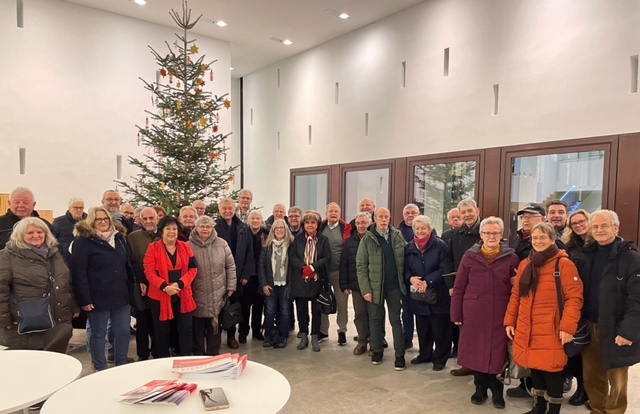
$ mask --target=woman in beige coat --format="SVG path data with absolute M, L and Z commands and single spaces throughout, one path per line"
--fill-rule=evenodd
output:
M 219 355 L 221 339 L 220 315 L 226 296 L 230 296 L 235 292 L 237 283 L 235 264 L 231 251 L 226 241 L 219 237 L 214 229 L 214 220 L 207 216 L 200 216 L 195 223 L 194 231 L 191 232 L 189 242 L 196 260 L 198 272 L 196 277 L 192 283 L 193 298 L 197 306 L 194 312 L 193 325 L 193 354 L 198 355 Z

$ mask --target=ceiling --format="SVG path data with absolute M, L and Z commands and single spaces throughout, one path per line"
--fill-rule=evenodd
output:
M 237 78 L 244 76 L 276 62 L 297 54 L 426 0 L 189 0 L 188 5 L 192 10 L 192 16 L 203 14 L 203 18 L 191 32 L 230 42 L 231 47 L 232 77 Z M 134 18 L 171 27 L 176 27 L 168 13 L 172 8 L 180 13 L 182 0 L 147 0 L 147 5 L 141 6 L 130 0 L 64 0 L 69 2 Z M 345 20 L 339 18 L 324 10 L 349 13 L 350 18 Z M 287 46 L 269 38 L 290 39 L 294 44 Z M 212 23 L 221 20 L 225 21 L 229 26 L 222 28 Z

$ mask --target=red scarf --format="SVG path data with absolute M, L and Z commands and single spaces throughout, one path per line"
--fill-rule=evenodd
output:
M 416 245 L 420 252 L 420 253 L 424 253 L 424 252 L 429 241 L 432 233 L 430 232 L 425 238 L 419 239 L 418 238 L 414 236 L 414 241 Z

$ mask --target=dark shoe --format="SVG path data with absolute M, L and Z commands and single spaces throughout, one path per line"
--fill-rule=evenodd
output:
M 114 363 L 115 361 L 115 356 L 113 355 L 107 355 L 106 360 L 109 363 Z
M 407 350 L 413 348 L 413 346 L 414 346 L 412 341 L 406 341 L 404 342 L 405 350 Z
M 475 405 L 482 405 L 488 398 L 489 397 L 485 394 L 481 394 L 477 392 L 475 392 L 471 397 L 471 403 Z
M 239 344 L 237 340 L 233 337 L 231 338 L 229 338 L 227 342 L 228 347 L 232 349 L 237 349 L 239 348 Z
M 444 369 L 445 365 L 446 364 L 439 363 L 435 363 L 433 366 L 433 371 L 442 371 Z
M 394 368 L 396 371 L 400 371 L 405 369 L 406 367 L 405 359 L 404 356 L 400 356 L 402 357 L 396 357 L 395 359 Z
M 373 365 L 377 365 L 381 364 L 383 357 L 383 353 L 378 353 L 374 352 L 373 356 L 371 358 L 371 362 Z
M 320 352 L 321 349 L 319 343 L 319 335 L 312 335 L 311 338 L 312 350 L 315 352 Z
M 358 342 L 358 336 L 354 336 L 353 339 L 355 342 Z
M 318 342 L 323 342 L 327 340 L 328 340 L 328 334 L 320 333 L 318 335 Z
M 263 341 L 263 345 L 262 346 L 266 348 L 274 346 L 270 339 L 265 338 Z
M 265 339 L 265 338 L 261 332 L 257 332 L 257 333 L 252 334 L 252 337 L 257 340 L 262 341 Z
M 388 341 L 387 343 L 386 339 L 383 338 L 383 348 L 388 348 Z
M 363 345 L 359 344 L 354 348 L 353 353 L 355 355 L 360 355 L 364 354 L 367 350 L 367 349 L 366 345 Z
M 573 406 L 579 406 L 584 404 L 589 400 L 588 396 L 584 387 L 578 387 L 578 388 L 575 393 L 571 396 L 569 400 L 569 404 Z
M 514 398 L 526 398 L 530 397 L 529 393 L 527 391 L 524 387 L 520 386 L 516 387 L 507 389 L 506 394 L 508 396 Z
M 306 348 L 308 345 L 308 335 L 305 333 L 301 333 L 300 342 L 297 347 L 298 350 L 302 350 Z
M 280 338 L 276 345 L 276 343 L 274 343 L 274 348 L 286 348 L 288 340 L 284 337 L 280 337 Z
M 563 393 L 566 393 L 570 391 L 572 387 L 573 383 L 573 379 L 571 378 L 565 378 L 564 380 L 563 389 Z
M 247 336 L 245 335 L 239 335 L 239 340 L 237 341 L 241 344 L 246 344 L 247 342 Z
M 505 407 L 505 401 L 502 395 L 492 395 L 492 402 L 494 407 L 498 409 L 504 409 Z
M 341 346 L 345 346 L 347 342 L 346 338 L 346 334 L 343 332 L 339 332 L 338 335 L 339 335 L 338 340 L 338 345 Z
M 450 371 L 451 375 L 456 376 L 465 376 L 472 375 L 473 373 L 473 371 L 465 367 L 462 367 L 458 369 L 454 369 Z
M 452 351 L 449 357 L 449 358 L 454 359 L 455 359 L 459 356 L 458 355 L 457 351 Z
M 420 356 L 417 356 L 410 361 L 411 364 L 416 365 L 420 364 L 429 363 L 431 362 L 431 359 L 427 358 L 424 358 Z

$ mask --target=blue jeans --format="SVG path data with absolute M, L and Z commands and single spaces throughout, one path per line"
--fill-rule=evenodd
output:
M 114 356 L 114 339 L 112 325 L 111 320 L 109 320 L 107 326 L 107 332 L 106 336 L 108 344 L 107 345 L 107 354 L 110 356 Z M 91 327 L 88 317 L 86 323 L 86 349 L 89 354 L 91 349 L 90 342 L 91 331 Z
M 276 312 L 279 313 L 280 322 L 278 327 L 281 337 L 286 338 L 289 334 L 289 330 L 291 322 L 290 307 L 290 301 L 285 298 L 285 286 L 275 286 L 272 292 L 271 296 L 265 296 L 265 338 L 270 338 L 272 337 Z
M 104 350 L 105 346 L 105 338 L 107 334 L 107 327 L 110 319 L 112 324 L 114 339 L 114 346 L 115 366 L 127 364 L 130 333 L 130 305 L 127 304 L 111 310 L 99 311 L 93 310 L 87 313 L 88 320 L 91 324 L 90 347 L 91 358 L 96 370 L 100 371 L 107 368 L 107 364 Z

